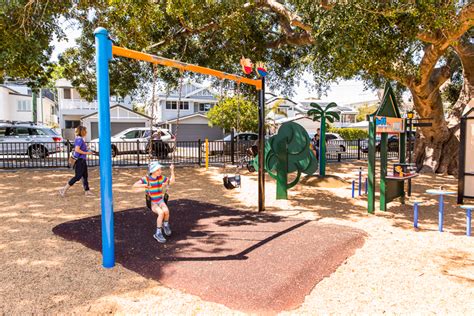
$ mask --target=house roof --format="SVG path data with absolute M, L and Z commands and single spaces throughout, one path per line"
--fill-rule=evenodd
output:
M 179 121 L 180 119 L 180 121 L 189 119 L 195 117 L 202 117 L 206 119 L 208 119 L 207 116 L 200 113 L 196 113 L 192 114 L 184 116 L 180 116 Z M 177 118 L 174 119 L 165 121 L 158 123 L 159 124 L 165 124 L 163 123 L 171 124 L 177 122 Z
M 303 119 L 305 118 L 310 119 L 307 115 L 299 114 L 295 115 L 297 116 L 291 117 L 286 117 L 279 119 L 275 121 L 278 124 L 282 124 L 284 123 L 293 121 Z
M 271 95 L 275 96 L 265 102 L 267 104 L 269 104 L 275 101 L 280 100 L 286 100 L 294 104 L 295 105 L 299 104 L 298 103 L 286 97 L 280 96 L 276 96 L 273 94 Z
M 8 86 L 3 84 L 0 84 L 0 87 L 2 87 L 8 90 L 9 90 L 9 94 L 22 95 L 27 96 L 29 95 L 22 94 Z
M 152 118 L 148 116 L 138 112 L 131 110 L 131 109 L 119 104 L 116 104 L 112 106 L 111 105 L 110 109 L 113 109 L 118 107 L 143 117 L 149 120 L 152 120 Z M 92 113 L 81 117 L 80 119 L 82 120 L 93 116 L 98 114 L 98 111 Z

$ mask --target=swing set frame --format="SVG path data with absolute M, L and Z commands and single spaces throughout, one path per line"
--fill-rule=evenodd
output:
M 259 117 L 258 132 L 258 152 L 261 153 L 258 157 L 258 211 L 262 212 L 265 208 L 265 182 L 264 159 L 265 131 L 264 123 L 265 117 L 264 111 L 265 101 L 265 77 L 258 79 L 252 79 L 208 68 L 137 51 L 113 45 L 106 28 L 99 27 L 94 31 L 95 39 L 98 112 L 99 145 L 101 149 L 99 153 L 100 161 L 101 224 L 102 238 L 102 263 L 104 268 L 112 268 L 115 264 L 114 222 L 112 184 L 111 136 L 110 123 L 110 93 L 109 70 L 109 61 L 115 56 L 119 56 L 152 63 L 167 67 L 176 68 L 183 72 L 188 71 L 225 79 L 254 86 L 258 94 Z

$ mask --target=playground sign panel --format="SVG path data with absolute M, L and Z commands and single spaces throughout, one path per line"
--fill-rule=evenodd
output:
M 404 133 L 405 129 L 404 123 L 404 119 L 403 118 L 399 118 L 382 116 L 377 116 L 375 117 L 376 127 L 376 132 L 379 133 Z

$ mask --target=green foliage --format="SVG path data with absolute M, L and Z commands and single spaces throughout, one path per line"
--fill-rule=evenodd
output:
M 245 99 L 241 96 L 237 96 L 235 97 L 230 97 L 221 99 L 216 106 L 213 107 L 207 114 L 210 126 L 217 126 L 229 131 L 234 128 L 238 131 L 247 131 L 258 132 L 258 106 L 254 103 Z
M 0 83 L 7 77 L 22 79 L 29 79 L 29 86 L 34 87 L 46 86 L 53 66 L 50 60 L 53 49 L 51 43 L 55 35 L 59 39 L 66 37 L 59 24 L 61 15 L 66 17 L 72 5 L 72 1 L 39 1 L 17 0 L 15 1 L 0 1 Z
M 333 127 L 329 128 L 328 132 L 332 133 L 336 133 L 340 135 L 344 140 L 348 140 L 367 139 L 368 137 L 368 131 L 360 129 L 354 128 L 336 128 Z
M 452 106 L 456 103 L 458 99 L 463 85 L 463 81 L 462 72 L 458 71 L 453 74 L 453 75 L 450 82 L 446 85 L 442 91 L 442 94 L 443 102 L 447 102 L 451 106 Z
M 377 109 L 378 106 L 374 104 L 369 106 L 368 104 L 364 104 L 358 108 L 358 113 L 356 116 L 356 121 L 359 122 L 364 121 L 367 119 L 367 115 L 373 114 Z

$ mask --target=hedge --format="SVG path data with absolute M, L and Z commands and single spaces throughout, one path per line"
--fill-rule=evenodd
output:
M 332 133 L 336 133 L 340 135 L 344 140 L 351 140 L 364 139 L 368 138 L 368 132 L 365 130 L 354 128 L 336 128 L 333 127 L 329 128 L 328 132 Z

